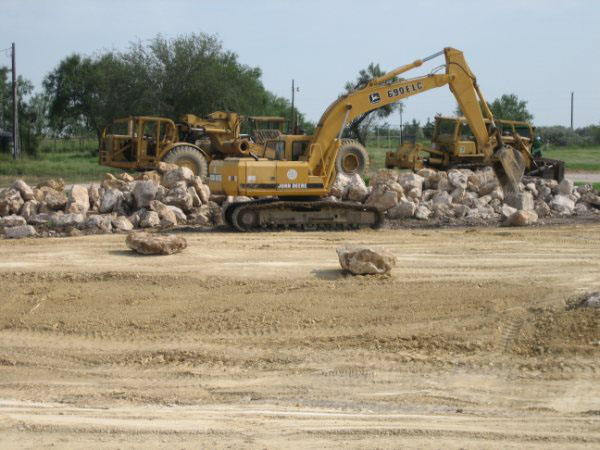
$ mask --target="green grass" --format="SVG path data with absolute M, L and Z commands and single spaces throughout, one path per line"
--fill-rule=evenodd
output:
M 97 156 L 92 155 L 91 152 L 81 152 L 77 151 L 65 152 L 40 153 L 36 158 L 24 155 L 18 160 L 13 160 L 9 154 L 0 154 L 0 186 L 10 185 L 14 179 L 21 178 L 31 184 L 36 184 L 43 180 L 50 178 L 63 178 L 66 183 L 97 181 L 101 179 L 105 172 L 120 173 L 120 169 L 114 169 L 99 165 Z
M 556 148 L 551 148 L 543 152 L 543 157 L 565 161 L 567 170 L 600 171 L 600 147 L 570 148 L 565 148 L 560 147 Z M 371 170 L 375 170 L 384 168 L 385 162 L 385 153 L 391 149 L 373 146 L 366 147 L 371 160 Z M 397 147 L 391 150 L 397 150 Z
M 543 152 L 544 157 L 566 161 L 566 169 L 571 170 L 600 171 L 600 147 L 570 148 L 551 148 Z

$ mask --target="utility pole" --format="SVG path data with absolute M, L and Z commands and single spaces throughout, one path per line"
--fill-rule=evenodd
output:
M 15 43 L 12 43 L 12 52 L 11 56 L 12 62 L 12 91 L 13 113 L 13 158 L 17 159 L 19 155 L 19 137 L 18 114 L 17 89 L 16 68 L 16 56 Z
M 404 144 L 403 143 L 403 106 L 401 102 L 399 105 L 400 123 L 400 145 Z
M 295 86 L 294 84 L 295 82 L 293 78 L 292 83 L 292 89 L 291 108 L 291 113 L 290 124 L 291 132 L 290 134 L 294 133 L 294 104 L 295 90 Z
M 574 113 L 574 93 L 572 90 L 571 95 L 571 117 L 570 126 L 571 130 L 573 130 L 574 124 L 574 119 L 573 121 Z

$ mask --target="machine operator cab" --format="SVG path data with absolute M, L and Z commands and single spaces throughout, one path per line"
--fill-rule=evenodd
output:
M 312 136 L 300 135 L 281 135 L 278 139 L 266 141 L 263 156 L 268 159 L 286 161 L 307 161 Z
M 456 117 L 450 117 L 436 116 L 435 121 L 435 126 L 432 140 L 434 149 L 448 153 L 450 157 L 461 157 L 478 156 L 477 145 L 472 132 L 468 124 L 464 118 Z

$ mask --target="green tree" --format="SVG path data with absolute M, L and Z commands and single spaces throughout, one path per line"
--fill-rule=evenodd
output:
M 290 102 L 267 91 L 261 83 L 261 69 L 241 64 L 235 53 L 223 49 L 222 44 L 216 37 L 204 34 L 190 34 L 167 40 L 159 35 L 147 43 L 139 42 L 133 44 L 124 52 L 108 52 L 92 57 L 86 57 L 75 54 L 64 59 L 45 79 L 44 86 L 50 101 L 50 125 L 57 133 L 72 134 L 82 129 L 96 132 L 99 140 L 103 127 L 115 118 L 130 115 L 153 115 L 167 117 L 177 120 L 185 113 L 204 115 L 217 110 L 233 111 L 248 115 L 287 115 Z
M 527 110 L 527 101 L 519 99 L 517 95 L 513 94 L 504 94 L 499 98 L 495 99 L 489 106 L 495 118 L 507 120 L 511 120 L 531 122 L 533 119 L 533 115 Z
M 492 103 L 488 103 L 488 106 L 496 119 L 510 120 L 532 122 L 533 120 L 533 115 L 527 110 L 527 101 L 523 100 L 520 100 L 516 94 L 504 94 L 499 98 L 495 99 Z M 454 113 L 458 116 L 462 116 L 463 113 L 457 103 Z
M 377 121 L 377 120 L 385 118 L 391 115 L 401 102 L 396 102 L 362 114 L 353 120 L 348 126 L 348 131 L 351 137 L 355 138 L 364 146 L 366 142 L 367 135 Z M 375 78 L 384 75 L 386 72 L 382 70 L 378 64 L 370 63 L 368 67 L 360 71 L 355 82 L 347 82 L 345 86 L 346 94 L 363 87 L 370 81 Z M 395 78 L 389 81 L 390 83 L 399 79 Z

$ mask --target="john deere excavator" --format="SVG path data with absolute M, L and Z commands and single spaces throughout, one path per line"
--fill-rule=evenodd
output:
M 313 136 L 282 136 L 273 143 L 276 151 L 293 154 L 296 145 L 298 158 L 290 160 L 264 159 L 257 156 L 229 158 L 211 163 L 209 170 L 209 183 L 211 191 L 228 195 L 258 197 L 253 201 L 229 204 L 224 213 L 225 221 L 239 231 L 274 227 L 325 228 L 352 227 L 378 227 L 382 222 L 382 214 L 376 208 L 360 204 L 335 202 L 322 200 L 327 195 L 336 177 L 336 159 L 340 153 L 354 151 L 358 144 L 341 138 L 344 128 L 358 115 L 447 84 L 463 112 L 476 140 L 484 155 L 483 162 L 492 166 L 505 192 L 517 192 L 519 182 L 524 172 L 525 160 L 531 157 L 527 150 L 517 149 L 504 143 L 499 129 L 495 126 L 493 116 L 461 51 L 451 48 L 446 48 L 440 52 L 400 67 L 335 100 L 323 114 Z M 445 73 L 433 73 L 406 80 L 396 81 L 397 76 L 441 55 L 445 55 Z M 486 125 L 485 118 L 491 121 L 491 128 Z

